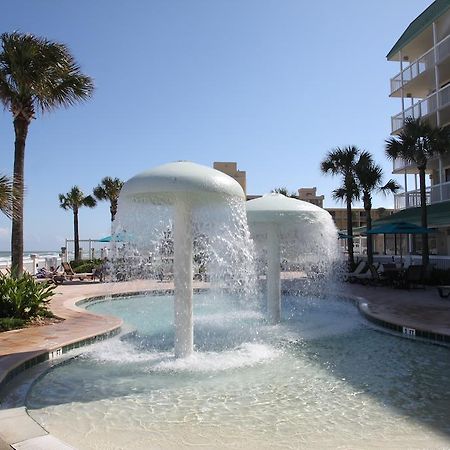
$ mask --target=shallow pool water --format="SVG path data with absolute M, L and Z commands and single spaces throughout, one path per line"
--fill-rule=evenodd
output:
M 186 359 L 173 359 L 172 300 L 170 296 L 152 296 L 117 299 L 90 305 L 90 311 L 121 316 L 136 331 L 121 338 L 117 337 L 86 348 L 84 354 L 50 371 L 38 380 L 28 395 L 27 404 L 30 414 L 50 432 L 76 447 L 84 449 L 102 449 L 255 448 L 450 448 L 450 354 L 447 348 L 393 336 L 377 330 L 366 323 L 351 302 L 328 298 L 319 299 L 285 296 L 283 300 L 283 323 L 275 326 L 268 325 L 259 309 L 250 308 L 233 299 L 205 293 L 195 295 L 195 355 Z

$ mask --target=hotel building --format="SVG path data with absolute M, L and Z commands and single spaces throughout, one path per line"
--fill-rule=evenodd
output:
M 443 126 L 450 125 L 450 0 L 436 0 L 409 25 L 387 55 L 387 59 L 398 64 L 399 71 L 390 81 L 390 97 L 399 100 L 400 112 L 391 118 L 391 135 L 400 133 L 407 118 L 423 118 L 433 126 Z M 438 233 L 430 237 L 430 253 L 445 255 L 450 254 L 450 154 L 442 157 L 434 157 L 429 161 L 427 169 L 427 184 L 426 196 L 429 226 L 438 229 Z M 402 180 L 405 191 L 394 195 L 394 209 L 399 212 L 393 216 L 392 220 L 403 220 L 420 224 L 420 195 L 417 166 L 397 158 L 393 163 L 393 174 L 403 175 Z M 420 240 L 416 240 L 410 249 L 414 253 Z

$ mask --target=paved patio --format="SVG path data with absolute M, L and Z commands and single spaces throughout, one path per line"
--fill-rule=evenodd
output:
M 428 287 L 425 289 L 411 289 L 411 290 L 382 287 L 365 286 L 358 284 L 351 284 L 347 283 L 342 286 L 342 293 L 350 295 L 360 297 L 367 302 L 367 312 L 373 317 L 389 323 L 447 336 L 450 336 L 450 299 L 444 299 L 440 298 L 435 287 Z

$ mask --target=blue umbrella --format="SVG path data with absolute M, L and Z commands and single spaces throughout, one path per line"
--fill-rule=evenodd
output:
M 428 234 L 434 231 L 434 230 L 427 228 L 422 227 L 411 223 L 405 222 L 394 222 L 380 225 L 375 227 L 367 231 L 363 234 Z
M 98 240 L 97 242 L 113 242 L 111 241 L 118 242 L 122 242 L 127 240 L 126 237 L 125 233 L 123 233 L 121 232 L 116 235 L 112 236 L 112 235 L 104 237 L 103 238 Z

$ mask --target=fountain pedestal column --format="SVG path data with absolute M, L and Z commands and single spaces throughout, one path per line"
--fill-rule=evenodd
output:
M 193 270 L 193 244 L 192 231 L 191 208 L 190 204 L 179 199 L 175 204 L 175 210 L 173 228 L 174 250 L 174 277 L 175 297 L 174 301 L 175 343 L 175 357 L 187 357 L 193 353 L 193 294 L 192 290 Z
M 281 318 L 281 304 L 280 257 L 280 231 L 278 225 L 273 223 L 268 225 L 267 234 L 267 313 L 269 322 L 273 324 L 280 322 Z

